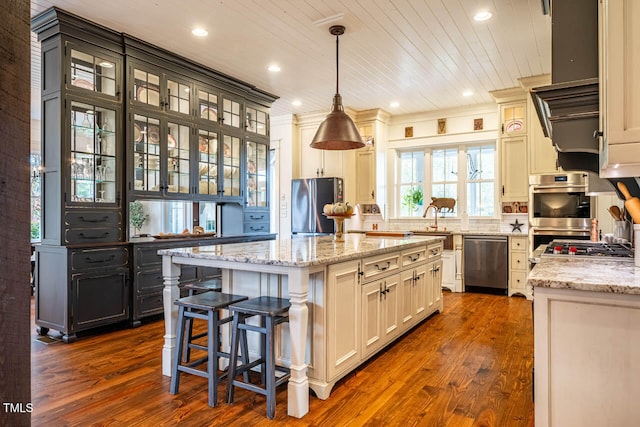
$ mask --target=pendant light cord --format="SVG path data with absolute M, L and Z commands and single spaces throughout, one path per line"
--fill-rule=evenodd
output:
M 339 86 L 338 88 L 339 80 L 339 35 L 336 35 L 336 94 L 340 93 L 339 92 Z

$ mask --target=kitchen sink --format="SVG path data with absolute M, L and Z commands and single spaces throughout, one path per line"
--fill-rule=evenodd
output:
M 413 234 L 419 236 L 441 236 L 445 237 L 443 244 L 443 250 L 453 250 L 453 233 L 450 231 L 438 231 L 416 230 L 412 230 Z

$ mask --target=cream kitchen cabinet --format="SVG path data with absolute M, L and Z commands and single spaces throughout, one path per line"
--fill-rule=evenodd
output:
M 452 292 L 455 292 L 455 284 L 454 286 L 455 278 L 455 252 L 451 250 L 444 250 L 442 256 L 443 265 L 442 270 L 442 288 L 445 288 Z
M 353 260 L 327 266 L 327 328 L 335 333 L 327 334 L 327 378 L 331 380 L 349 371 L 358 365 L 361 359 L 361 297 L 359 283 L 361 260 Z
M 366 204 L 371 203 L 375 203 L 376 199 L 376 178 L 375 155 L 375 149 L 372 147 L 367 147 L 356 150 L 355 157 L 356 155 L 356 199 L 355 203 L 362 203 Z
M 436 311 L 442 299 L 442 289 L 441 285 L 442 275 L 442 269 L 443 261 L 439 260 L 428 264 L 427 268 L 426 283 L 426 310 L 425 314 L 427 316 Z
M 523 201 L 528 200 L 528 184 L 527 161 L 527 135 L 520 135 L 512 137 L 499 139 L 500 149 L 501 181 L 502 185 L 500 200 L 504 202 Z
M 500 117 L 501 121 L 500 126 L 500 137 L 508 137 L 518 135 L 526 135 L 527 131 L 527 125 L 526 114 L 527 110 L 525 100 L 520 101 L 501 104 L 500 109 Z
M 637 24 L 640 20 L 640 4 L 635 0 L 599 0 L 599 44 L 600 64 L 599 77 L 600 99 L 600 175 L 607 177 L 634 177 L 640 175 L 640 81 L 637 77 L 640 73 L 640 28 Z
M 362 307 L 362 357 L 366 359 L 393 339 L 399 334 L 400 327 L 400 278 L 399 274 L 393 274 L 384 278 L 362 285 L 361 289 Z
M 587 427 L 636 425 L 640 417 L 640 406 L 637 402 L 637 397 L 640 393 L 640 366 L 637 362 L 640 356 L 640 299 L 638 295 L 634 295 L 571 289 L 560 289 L 536 287 L 534 309 L 535 427 L 553 427 L 576 426 Z
M 401 301 L 401 330 L 405 331 L 412 327 L 425 317 L 426 313 L 428 300 L 427 265 L 425 261 L 420 261 L 416 260 L 411 266 L 400 273 Z
M 300 140 L 301 144 L 300 151 L 300 164 L 299 172 L 300 178 L 335 177 L 344 177 L 343 164 L 343 150 L 321 150 L 312 148 L 309 146 L 317 130 L 317 126 L 300 127 Z
M 528 264 L 528 258 L 527 254 L 528 246 L 528 237 L 526 236 L 509 236 L 509 273 L 508 292 L 509 296 L 516 294 L 522 295 L 528 299 L 533 299 L 531 288 L 527 286 Z

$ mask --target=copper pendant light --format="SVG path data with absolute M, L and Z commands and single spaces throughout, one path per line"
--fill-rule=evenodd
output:
M 366 146 L 357 128 L 352 120 L 344 111 L 342 103 L 342 99 L 338 89 L 339 74 L 338 61 L 339 57 L 338 52 L 339 40 L 339 36 L 345 33 L 345 26 L 336 25 L 329 28 L 331 34 L 336 36 L 336 93 L 333 99 L 333 105 L 331 111 L 320 125 L 310 145 L 313 148 L 327 150 L 345 150 L 361 148 Z

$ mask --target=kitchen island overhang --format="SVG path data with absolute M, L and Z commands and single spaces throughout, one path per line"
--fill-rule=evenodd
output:
M 344 242 L 335 242 L 331 236 L 325 236 L 161 250 L 157 253 L 163 256 L 165 334 L 162 355 L 162 374 L 170 376 L 176 341 L 177 309 L 173 302 L 179 298 L 179 281 L 181 265 L 214 266 L 222 269 L 223 291 L 243 294 L 251 297 L 270 294 L 290 298 L 288 340 L 283 335 L 281 359 L 286 352 L 291 373 L 288 388 L 288 415 L 300 418 L 308 412 L 310 380 L 307 375 L 309 369 L 312 374 L 311 385 L 319 398 L 327 398 L 335 382 L 364 359 L 360 351 L 360 331 L 354 331 L 355 348 L 344 353 L 355 360 L 336 369 L 327 362 L 328 347 L 336 349 L 328 341 L 327 325 L 338 316 L 347 316 L 360 327 L 360 311 L 356 305 L 354 312 L 338 312 L 328 304 L 327 288 L 338 284 L 329 278 L 329 266 L 356 264 L 358 271 L 353 273 L 352 295 L 359 302 L 361 276 L 370 279 L 392 277 L 411 272 L 414 276 L 406 281 L 412 285 L 430 280 L 433 286 L 427 295 L 432 301 L 428 309 L 421 308 L 415 316 L 404 316 L 407 328 L 426 318 L 427 314 L 442 310 L 441 288 L 433 285 L 434 279 L 441 268 L 436 265 L 442 252 L 442 237 L 374 238 L 355 234 L 346 236 Z M 432 278 L 427 276 L 427 267 L 432 265 Z M 410 296 L 405 296 L 408 305 L 415 306 Z M 223 345 L 228 345 L 228 337 L 223 337 Z M 342 362 L 343 357 L 337 357 L 337 362 Z M 330 331 L 338 336 L 338 331 Z

